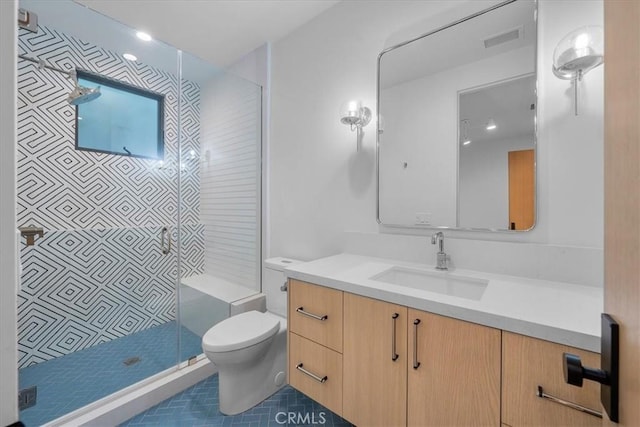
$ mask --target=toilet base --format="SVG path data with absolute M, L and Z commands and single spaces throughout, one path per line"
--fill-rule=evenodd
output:
M 219 406 L 220 412 L 226 415 L 235 415 L 243 412 L 257 405 L 281 389 L 286 383 L 286 327 L 281 326 L 266 354 L 249 366 L 242 364 L 219 367 Z

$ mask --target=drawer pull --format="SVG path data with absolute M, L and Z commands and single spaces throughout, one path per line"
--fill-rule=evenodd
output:
M 324 383 L 326 382 L 328 378 L 326 375 L 322 377 L 320 377 L 314 374 L 303 368 L 303 363 L 299 363 L 296 367 L 296 369 L 320 383 Z
M 418 360 L 418 347 L 417 343 L 418 337 L 418 326 L 421 322 L 421 320 L 419 319 L 415 319 L 413 323 L 414 327 L 413 353 L 413 369 L 417 370 L 419 368 L 420 364 Z
M 602 418 L 602 413 L 572 402 L 567 401 L 551 395 L 545 393 L 542 386 L 538 386 L 536 395 L 541 398 L 547 399 L 551 401 L 584 413 L 594 416 L 598 418 Z
M 399 314 L 395 312 L 392 316 L 392 361 L 396 361 L 397 360 L 399 356 L 396 351 L 396 320 L 399 316 Z
M 303 307 L 298 307 L 296 310 L 296 312 L 312 318 L 317 320 L 324 321 L 328 319 L 328 316 L 326 315 L 321 316 L 308 312 L 304 311 Z

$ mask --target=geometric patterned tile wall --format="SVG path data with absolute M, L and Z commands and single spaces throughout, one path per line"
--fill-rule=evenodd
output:
M 18 60 L 18 177 L 17 226 L 36 225 L 45 228 L 45 238 L 37 240 L 36 246 L 22 248 L 22 288 L 18 295 L 20 367 L 28 366 L 175 319 L 175 283 L 177 274 L 175 249 L 166 257 L 159 252 L 159 236 L 162 225 L 176 225 L 178 217 L 177 183 L 178 113 L 181 120 L 182 153 L 199 152 L 200 89 L 196 83 L 182 80 L 182 110 L 178 112 L 178 83 L 174 74 L 139 63 L 123 60 L 119 54 L 92 45 L 41 25 L 37 34 L 19 30 L 19 53 L 39 58 L 61 69 L 78 68 L 94 72 L 165 95 L 165 168 L 152 160 L 75 150 L 75 109 L 65 101 L 73 85 L 63 74 L 37 68 L 32 62 Z M 182 276 L 201 273 L 204 265 L 203 228 L 200 224 L 199 171 L 196 161 L 181 176 L 181 210 L 183 250 Z
M 79 350 L 173 320 L 175 315 L 176 248 L 167 257 L 160 252 L 160 227 L 141 227 L 137 228 L 122 228 L 51 231 L 35 245 L 22 248 L 23 268 L 21 290 L 18 295 L 19 366 L 24 367 Z M 189 265 L 183 265 L 183 272 L 187 275 L 202 271 L 204 261 L 203 250 L 203 225 L 183 226 L 182 235 L 184 258 L 190 260 Z

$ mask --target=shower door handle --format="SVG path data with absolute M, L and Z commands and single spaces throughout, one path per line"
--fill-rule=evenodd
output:
M 167 255 L 171 250 L 172 243 L 168 228 L 164 226 L 161 231 L 161 248 L 162 254 Z M 165 239 L 168 243 L 165 247 Z

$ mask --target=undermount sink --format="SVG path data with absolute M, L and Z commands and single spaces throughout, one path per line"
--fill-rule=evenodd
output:
M 457 275 L 446 272 L 432 272 L 401 267 L 393 267 L 385 271 L 369 278 L 371 280 L 433 292 L 458 297 L 474 300 L 480 300 L 488 284 L 488 280 L 480 279 Z

